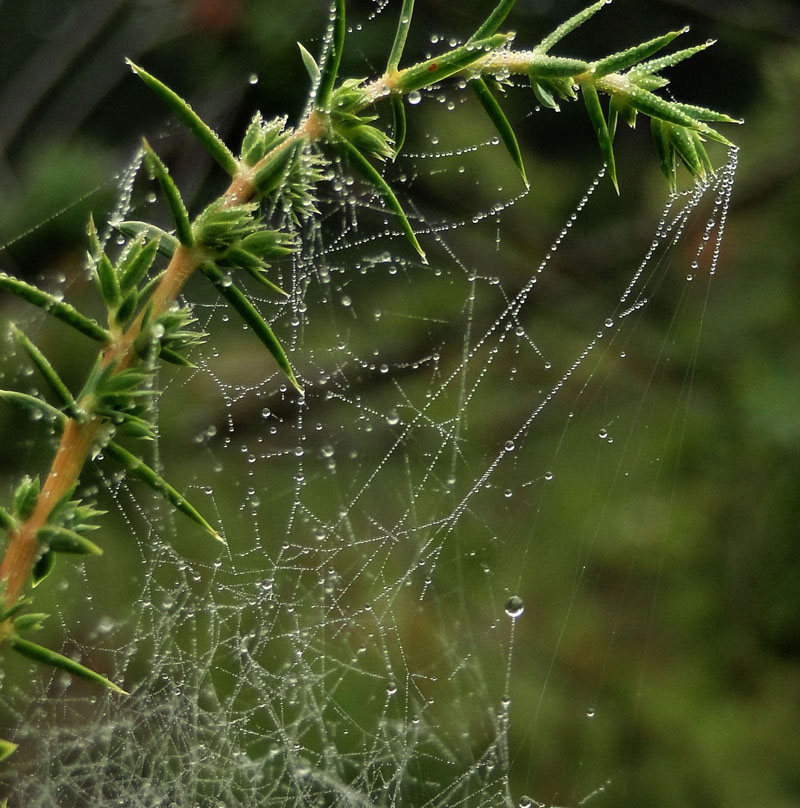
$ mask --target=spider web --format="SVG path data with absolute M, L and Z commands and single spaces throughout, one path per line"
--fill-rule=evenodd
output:
M 2 704 L 20 750 L 2 774 L 12 806 L 257 806 L 324 805 L 507 806 L 620 804 L 637 723 L 637 689 L 617 693 L 616 661 L 632 653 L 645 677 L 655 636 L 630 625 L 630 610 L 653 611 L 657 606 L 658 560 L 675 538 L 662 495 L 676 471 L 707 296 L 718 262 L 736 161 L 735 151 L 707 185 L 673 196 L 629 267 L 603 279 L 603 265 L 571 247 L 574 231 L 613 216 L 613 199 L 600 171 L 541 256 L 517 255 L 512 274 L 474 245 L 490 242 L 501 254 L 515 241 L 514 224 L 535 211 L 536 195 L 497 190 L 497 200 L 452 220 L 414 212 L 414 222 L 431 264 L 418 262 L 376 197 L 335 164 L 322 189 L 321 216 L 301 228 L 302 252 L 276 270 L 288 301 L 254 295 L 280 335 L 307 390 L 301 401 L 220 302 L 192 289 L 195 314 L 213 338 L 195 355 L 196 371 L 161 374 L 160 437 L 153 458 L 221 529 L 228 546 L 220 555 L 195 528 L 101 461 L 98 498 L 121 528 L 102 560 L 59 570 L 52 598 L 64 651 L 105 672 L 132 693 L 127 699 L 101 693 L 61 675 L 8 676 Z M 497 141 L 454 144 L 432 141 L 387 170 L 409 200 L 426 178 L 457 183 Z M 136 186 L 137 162 L 123 178 L 117 217 L 147 218 L 149 203 Z M 600 571 L 620 555 L 628 560 L 629 576 L 610 584 Z M 684 372 L 673 399 L 662 400 L 674 363 Z M 633 572 L 643 569 L 647 589 L 633 592 Z M 688 347 L 679 323 L 697 325 Z M 602 602 L 612 619 L 602 623 L 593 612 Z M 582 305 L 589 295 L 603 298 L 599 308 Z M 461 103 L 458 91 L 440 103 Z

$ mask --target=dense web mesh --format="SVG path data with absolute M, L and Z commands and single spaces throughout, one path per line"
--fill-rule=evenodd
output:
M 606 717 L 634 735 L 636 694 L 618 704 L 608 693 L 616 656 L 634 653 L 646 664 L 650 635 L 622 641 L 627 610 L 653 608 L 659 557 L 670 540 L 669 516 L 656 511 L 652 492 L 673 474 L 692 382 L 688 372 L 665 413 L 654 402 L 676 352 L 695 351 L 710 280 L 717 266 L 736 160 L 735 151 L 707 185 L 670 197 L 651 238 L 630 252 L 639 258 L 608 280 L 598 259 L 570 250 L 572 232 L 613 212 L 609 182 L 593 177 L 547 250 L 517 257 L 515 277 L 495 272 L 492 255 L 473 247 L 487 228 L 498 252 L 515 243 L 508 219 L 535 205 L 535 195 L 499 189 L 496 202 L 453 219 L 413 216 L 431 263 L 419 263 L 376 197 L 335 164 L 321 189 L 321 216 L 301 226 L 302 252 L 277 269 L 276 280 L 291 294 L 286 302 L 251 291 L 283 339 L 307 393 L 301 401 L 226 307 L 201 289 L 187 294 L 211 341 L 195 355 L 197 370 L 161 373 L 161 437 L 152 455 L 224 533 L 228 548 L 221 554 L 192 526 L 101 460 L 99 501 L 115 511 L 128 545 L 86 565 L 59 568 L 62 600 L 69 593 L 93 593 L 57 626 L 66 652 L 106 672 L 132 693 L 128 698 L 101 693 L 61 675 L 37 673 L 2 696 L 21 751 L 2 775 L 13 806 L 457 805 L 462 806 L 603 805 L 620 783 L 618 768 L 592 747 L 592 726 Z M 496 142 L 436 143 L 387 169 L 409 200 L 420 177 L 457 178 L 474 170 L 471 162 Z M 579 595 L 598 588 L 591 565 L 612 551 L 654 571 L 647 593 L 630 593 L 624 581 L 605 593 L 615 628 L 597 630 Z M 603 317 L 562 305 L 570 298 L 568 271 L 584 261 L 583 294 L 604 296 Z M 137 162 L 126 177 L 117 217 L 147 218 L 149 202 L 136 191 Z M 670 322 L 696 322 L 692 345 L 675 345 Z M 574 677 L 583 653 L 605 660 L 587 679 Z M 667 317 L 666 338 L 648 325 L 654 313 Z M 114 577 L 117 552 L 136 576 Z M 556 713 L 565 728 L 554 734 Z

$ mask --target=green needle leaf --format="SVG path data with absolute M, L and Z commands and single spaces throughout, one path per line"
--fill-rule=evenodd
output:
M 734 118 L 723 113 L 718 112 L 699 106 L 676 102 L 671 102 L 674 107 L 697 121 L 704 122 L 712 122 L 738 124 L 744 123 L 743 119 Z
M 220 293 L 232 306 L 267 348 L 294 387 L 303 395 L 304 391 L 295 376 L 287 356 L 283 348 L 270 327 L 249 299 L 213 264 L 207 263 L 201 265 L 201 270 Z
M 32 587 L 35 588 L 45 580 L 50 575 L 54 568 L 55 564 L 55 554 L 45 550 L 38 558 L 34 565 L 32 573 Z
M 18 744 L 8 741 L 4 739 L 0 739 L 0 761 L 1 761 L 8 757 L 18 748 Z M 7 805 L 7 801 L 4 801 L 3 808 Z
M 674 52 L 661 57 L 638 64 L 629 71 L 628 75 L 632 77 L 637 76 L 657 73 L 667 68 L 675 65 L 685 60 L 706 49 L 715 43 L 715 40 L 708 40 L 707 42 L 680 50 Z
M 160 238 L 157 236 L 147 241 L 141 249 L 135 251 L 125 262 L 121 269 L 120 288 L 122 294 L 127 295 L 134 290 L 146 275 L 151 267 L 156 255 L 161 250 Z
M 404 144 L 407 132 L 406 117 L 405 107 L 401 96 L 392 93 L 390 100 L 393 116 L 393 124 L 394 160 L 398 156 Z
M 502 24 L 517 0 L 501 0 L 489 16 L 473 35 L 470 39 L 470 41 L 478 40 L 493 35 Z
M 639 88 L 633 88 L 626 96 L 633 107 L 652 118 L 658 118 L 669 123 L 693 129 L 716 141 L 720 142 L 729 147 L 733 145 L 729 140 L 704 123 L 681 109 L 677 104 L 666 100 L 646 90 Z
M 423 263 L 427 263 L 427 259 L 421 247 L 406 215 L 396 196 L 384 178 L 360 152 L 348 141 L 340 138 L 332 143 L 344 152 L 354 166 L 365 179 L 372 184 L 381 195 L 387 208 L 395 214 L 402 231 L 422 259 Z
M 109 308 L 113 310 L 118 306 L 120 299 L 120 292 L 118 279 L 113 265 L 101 247 L 92 217 L 90 216 L 87 232 L 90 240 L 90 244 L 92 248 L 91 257 L 94 264 L 94 272 L 102 298 Z
M 532 88 L 538 100 L 542 106 L 552 109 L 555 111 L 560 111 L 560 108 L 549 89 L 545 85 L 538 81 L 531 75 L 529 73 L 529 80 Z
M 125 691 L 112 682 L 106 677 L 84 666 L 72 659 L 24 639 L 16 635 L 12 635 L 9 640 L 11 647 L 21 655 L 46 665 L 60 669 L 91 682 L 101 685 L 106 688 L 122 695 L 128 695 Z
M 596 88 L 590 81 L 581 84 L 581 89 L 590 120 L 594 128 L 606 167 L 617 194 L 619 194 L 619 188 L 616 173 L 615 161 L 612 141 Z
M 392 72 L 397 70 L 403 53 L 412 16 L 414 4 L 414 0 L 403 0 L 398 26 L 388 60 L 386 72 Z
M 39 630 L 43 627 L 42 623 L 50 616 L 45 613 L 26 613 L 16 618 L 13 622 L 13 627 L 16 632 Z
M 42 352 L 29 340 L 25 334 L 12 324 L 11 331 L 17 341 L 29 356 L 48 384 L 56 397 L 71 417 L 77 417 L 74 398 L 67 387 Z
M 111 334 L 96 323 L 83 315 L 70 305 L 26 282 L 13 277 L 0 271 L 0 287 L 17 295 L 32 304 L 38 307 L 87 336 L 100 342 L 106 343 L 111 341 Z
M 158 253 L 170 259 L 180 243 L 177 238 L 158 227 L 151 224 L 139 221 L 122 221 L 114 224 L 115 228 L 123 235 L 128 238 L 135 238 L 142 235 L 149 241 L 151 240 L 157 242 L 157 249 Z
M 195 242 L 188 213 L 179 192 L 166 167 L 144 137 L 142 141 L 146 156 L 146 163 L 152 175 L 160 184 L 165 196 L 176 226 L 177 237 L 181 244 L 191 247 Z
M 125 467 L 127 471 L 145 483 L 162 496 L 177 509 L 206 530 L 214 538 L 224 544 L 224 541 L 220 535 L 178 491 L 139 458 L 116 443 L 112 441 L 103 446 L 103 451 L 112 457 Z
M 530 187 L 527 178 L 519 145 L 510 123 L 485 81 L 481 77 L 468 82 L 486 112 L 498 131 L 500 137 L 513 161 L 520 173 L 526 188 Z
M 535 49 L 538 53 L 544 54 L 568 34 L 576 29 L 604 7 L 609 4 L 612 0 L 599 0 L 590 6 L 567 20 L 556 28 L 551 34 L 544 38 L 541 42 Z
M 40 482 L 38 477 L 33 478 L 28 475 L 26 475 L 17 487 L 14 496 L 13 505 L 15 514 L 22 520 L 26 520 L 32 513 L 35 509 L 40 491 Z
M 560 57 L 556 57 L 534 54 L 530 60 L 528 72 L 530 76 L 537 79 L 572 78 L 588 70 L 590 66 L 588 62 L 582 60 Z
M 299 42 L 297 44 L 300 51 L 302 61 L 312 81 L 312 85 L 317 85 L 321 77 L 321 71 L 316 61 L 311 53 Z
M 64 413 L 38 397 L 16 391 L 0 390 L 0 398 L 1 398 L 33 414 L 34 418 L 44 418 L 61 426 L 63 426 L 65 419 Z
M 188 103 L 160 81 L 127 58 L 127 63 L 133 71 L 172 111 L 193 133 L 216 161 L 229 175 L 233 176 L 239 171 L 239 163 L 220 138 L 197 114 Z
M 102 555 L 103 552 L 101 548 L 77 532 L 59 526 L 45 526 L 37 531 L 37 538 L 53 552 L 83 555 Z
M 677 185 L 675 153 L 671 143 L 670 135 L 671 125 L 656 118 L 651 118 L 651 131 L 658 158 L 661 171 L 668 180 L 670 191 L 675 193 Z
M 258 268 L 257 267 L 245 266 L 244 268 L 247 273 L 257 281 L 268 288 L 272 291 L 284 297 L 289 297 L 288 293 L 286 292 L 273 282 L 266 276 L 264 267 Z
M 332 36 L 326 59 L 321 69 L 321 75 L 316 96 L 315 107 L 324 110 L 328 108 L 332 91 L 337 78 L 344 44 L 346 28 L 345 23 L 345 0 L 334 0 L 334 15 L 332 23 L 333 27 Z
M 680 30 L 674 31 L 640 44 L 608 56 L 592 64 L 594 76 L 599 78 L 612 73 L 616 73 L 637 64 L 668 45 L 677 37 L 688 31 L 688 26 Z
M 16 527 L 17 523 L 13 516 L 7 512 L 4 508 L 0 507 L 0 528 L 1 528 L 7 531 L 11 531 Z
M 258 168 L 253 178 L 253 183 L 260 195 L 265 196 L 279 189 L 286 180 L 290 167 L 302 146 L 298 141 L 281 147 L 276 151 L 266 156 Z
M 706 176 L 705 165 L 698 153 L 692 130 L 683 127 L 671 126 L 670 138 L 676 153 L 685 165 L 691 176 L 699 180 L 705 180 Z

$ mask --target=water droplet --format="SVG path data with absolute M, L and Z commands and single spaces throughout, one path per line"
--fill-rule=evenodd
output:
M 417 91 L 413 91 L 408 94 L 407 99 L 409 104 L 414 105 L 418 105 L 421 101 L 421 94 Z
M 514 595 L 507 600 L 505 606 L 505 611 L 507 615 L 513 619 L 519 618 L 522 614 L 524 610 L 524 603 L 519 596 Z
M 258 75 L 255 73 L 251 73 L 248 78 L 248 83 L 252 85 L 254 85 L 258 83 L 259 79 Z
M 592 706 L 586 710 L 586 714 L 587 718 L 591 718 L 590 719 L 595 717 L 595 710 Z
M 514 451 L 515 447 L 515 445 L 513 441 L 510 440 L 505 443 L 504 448 L 506 452 L 510 452 Z
M 397 413 L 393 411 L 386 415 L 386 422 L 390 425 L 397 425 L 400 419 Z
M 551 481 L 552 480 L 554 476 L 552 471 L 546 471 L 544 475 L 544 479 L 547 481 Z

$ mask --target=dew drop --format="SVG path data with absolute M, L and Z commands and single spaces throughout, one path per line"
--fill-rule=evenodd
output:
M 418 105 L 421 101 L 421 94 L 417 91 L 413 91 L 408 94 L 407 99 L 409 104 L 414 105 Z
M 259 79 L 258 75 L 255 73 L 251 73 L 248 78 L 248 82 L 250 85 L 254 85 L 258 83 Z
M 504 608 L 506 613 L 510 618 L 515 619 L 519 618 L 522 614 L 524 610 L 524 601 L 518 596 L 514 595 L 507 600 Z

